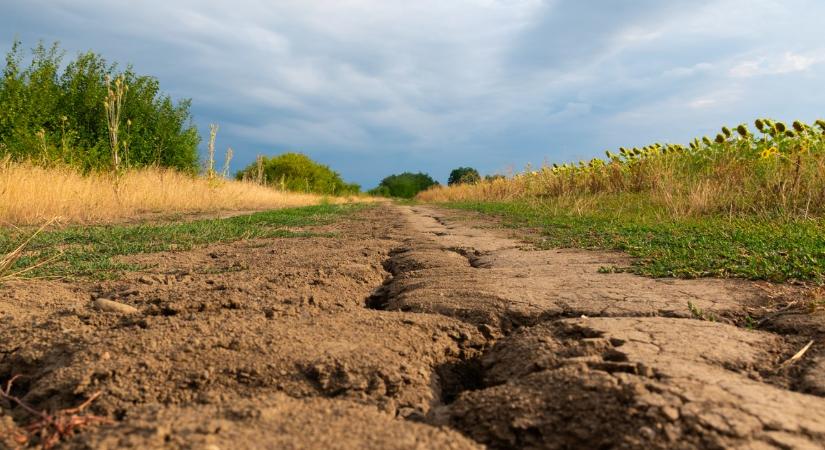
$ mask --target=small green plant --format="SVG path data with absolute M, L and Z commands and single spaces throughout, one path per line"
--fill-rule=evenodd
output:
M 687 305 L 692 318 L 705 321 L 716 322 L 718 318 L 712 313 L 708 313 L 704 311 L 691 302 L 689 300 Z

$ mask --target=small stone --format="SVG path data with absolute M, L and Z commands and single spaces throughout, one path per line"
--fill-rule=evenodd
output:
M 656 434 L 654 430 L 646 426 L 644 426 L 639 429 L 639 434 L 646 439 L 651 440 L 653 440 L 656 436 Z
M 114 301 L 102 298 L 97 298 L 93 303 L 97 309 L 107 312 L 112 312 L 124 314 L 134 314 L 139 312 L 139 310 L 132 306 Z
M 677 421 L 675 420 L 679 419 L 680 415 L 679 411 L 675 408 L 670 406 L 665 406 L 661 408 L 661 410 L 662 414 L 667 418 L 672 421 Z

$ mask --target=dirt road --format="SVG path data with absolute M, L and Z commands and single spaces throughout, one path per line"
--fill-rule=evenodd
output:
M 56 410 L 73 407 L 101 391 L 88 411 L 111 419 L 112 424 L 86 429 L 60 444 L 67 448 L 182 448 L 205 449 L 274 448 L 823 448 L 825 432 L 825 354 L 819 350 L 825 336 L 823 312 L 779 310 L 774 296 L 756 283 L 725 280 L 655 280 L 628 274 L 600 273 L 599 267 L 627 263 L 621 255 L 569 250 L 539 250 L 478 218 L 468 221 L 436 208 L 380 205 L 318 230 L 335 233 L 333 237 L 250 240 L 186 251 L 129 258 L 154 268 L 106 283 L 30 281 L 0 288 L 0 383 L 22 373 L 9 392 L 39 409 Z M 0 446 L 12 447 L 31 416 L 8 401 L 0 400 Z M 132 312 L 101 311 L 99 298 L 134 307 Z M 790 358 L 811 339 L 816 343 L 796 361 Z

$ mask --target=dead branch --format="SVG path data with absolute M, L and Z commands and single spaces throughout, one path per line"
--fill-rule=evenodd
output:
M 21 445 L 32 442 L 33 438 L 37 437 L 41 448 L 47 450 L 52 448 L 63 439 L 73 437 L 77 431 L 90 426 L 113 423 L 110 419 L 106 417 L 82 413 L 102 394 L 99 390 L 78 406 L 61 410 L 51 414 L 45 411 L 38 410 L 25 402 L 18 397 L 11 394 L 12 383 L 22 376 L 18 374 L 11 378 L 6 384 L 6 388 L 0 391 L 0 397 L 17 405 L 35 418 L 32 422 L 22 428 L 27 435 L 18 440 Z

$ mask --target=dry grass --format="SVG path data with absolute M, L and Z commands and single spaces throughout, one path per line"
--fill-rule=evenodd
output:
M 95 173 L 85 176 L 70 168 L 45 168 L 32 164 L 7 162 L 0 162 L 0 223 L 20 225 L 38 225 L 57 217 L 62 223 L 97 223 L 128 220 L 143 215 L 189 213 L 206 213 L 222 211 L 271 209 L 314 205 L 326 200 L 336 202 L 360 201 L 360 198 L 326 198 L 319 195 L 283 192 L 251 183 L 218 179 L 210 180 L 163 169 L 147 169 L 128 171 L 121 175 L 117 185 L 112 175 Z

